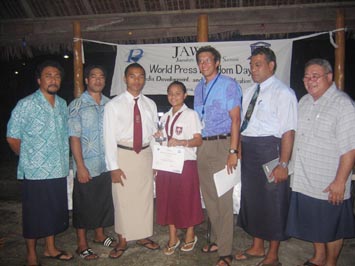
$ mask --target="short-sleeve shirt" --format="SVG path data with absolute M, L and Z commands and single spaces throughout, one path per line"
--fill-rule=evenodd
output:
M 241 109 L 242 93 L 239 84 L 233 79 L 227 76 L 219 74 L 207 84 L 205 78 L 202 78 L 195 89 L 194 98 L 194 110 L 198 113 L 203 125 L 202 134 L 203 137 L 212 136 L 230 133 L 231 125 L 232 122 L 229 113 L 233 109 L 239 106 Z
M 21 143 L 17 176 L 18 179 L 27 179 L 31 180 L 50 179 L 66 177 L 69 172 L 69 154 L 68 131 L 67 123 L 68 117 L 67 105 L 64 99 L 60 98 L 59 96 L 55 96 L 55 103 L 53 108 L 39 89 L 36 92 L 20 100 L 12 112 L 11 117 L 8 123 L 7 136 L 11 138 L 20 139 Z
M 169 116 L 169 123 L 167 124 L 168 130 L 168 134 L 173 138 L 180 140 L 192 139 L 194 134 L 201 134 L 201 130 L 202 126 L 197 113 L 194 110 L 190 109 L 184 104 L 173 116 L 171 108 L 161 119 L 165 125 Z M 184 160 L 196 160 L 196 153 L 197 147 L 184 147 Z M 177 116 L 181 111 L 181 114 L 177 117 Z M 178 118 L 175 120 L 176 117 Z
M 106 169 L 103 134 L 103 126 L 104 106 L 110 100 L 105 96 L 103 94 L 99 105 L 86 90 L 80 97 L 72 101 L 69 106 L 69 118 L 68 122 L 69 130 L 69 136 L 72 136 L 80 138 L 83 159 L 86 167 L 89 172 L 91 177 L 99 176 L 102 173 L 107 171 Z M 74 172 L 76 172 L 76 167 L 75 160 L 73 160 Z
M 314 101 L 311 95 L 307 94 L 299 101 L 299 111 L 298 130 L 296 133 L 295 143 L 293 151 L 294 169 L 294 173 L 291 184 L 293 191 L 298 192 L 317 199 L 324 200 L 328 200 L 328 193 L 323 192 L 335 178 L 339 164 L 340 157 L 351 150 L 355 149 L 355 108 L 354 103 L 349 96 L 336 88 L 334 83 L 318 100 Z M 351 179 L 349 175 L 346 185 L 344 199 L 350 198 L 350 189 Z
M 297 99 L 293 90 L 274 76 L 272 76 L 260 84 L 260 91 L 250 119 L 247 128 L 242 133 L 243 136 L 256 137 L 273 136 L 279 138 L 281 138 L 284 133 L 291 130 L 296 130 L 297 126 Z M 258 85 L 256 83 L 255 85 L 246 89 L 243 93 L 243 108 L 242 117 L 244 118 L 250 102 Z

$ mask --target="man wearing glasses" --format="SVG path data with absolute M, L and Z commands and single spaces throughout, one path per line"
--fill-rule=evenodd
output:
M 292 183 L 292 193 L 288 219 L 287 234 L 313 243 L 314 251 L 313 257 L 306 261 L 304 265 L 313 266 L 322 265 L 335 266 L 343 244 L 343 238 L 351 238 L 355 236 L 355 226 L 350 197 L 351 174 L 355 159 L 355 110 L 354 103 L 348 95 L 338 90 L 332 80 L 333 76 L 332 68 L 328 61 L 323 59 L 313 59 L 306 63 L 303 81 L 308 94 L 299 101 L 299 116 L 294 149 L 293 148 L 294 175 Z
M 239 85 L 235 80 L 220 73 L 218 69 L 221 63 L 221 55 L 216 49 L 210 46 L 204 46 L 199 49 L 196 54 L 196 58 L 199 69 L 203 77 L 195 89 L 194 108 L 198 113 L 203 125 L 202 133 L 203 139 L 203 143 L 199 148 L 197 154 L 198 171 L 201 189 L 209 218 L 211 222 L 212 233 L 211 235 L 212 243 L 203 247 L 202 250 L 205 253 L 218 252 L 219 256 L 217 266 L 230 266 L 233 259 L 231 254 L 232 250 L 233 234 L 233 189 L 231 189 L 220 197 L 218 197 L 214 183 L 213 174 L 223 169 L 227 166 L 228 172 L 233 172 L 237 165 L 240 124 L 241 96 L 242 96 L 241 89 Z

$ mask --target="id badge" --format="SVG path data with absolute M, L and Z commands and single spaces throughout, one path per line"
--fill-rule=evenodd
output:
M 205 127 L 205 122 L 203 118 L 201 121 L 202 129 L 206 128 Z

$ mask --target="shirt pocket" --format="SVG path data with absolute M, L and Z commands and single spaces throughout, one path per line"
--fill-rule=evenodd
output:
M 258 100 L 257 98 L 255 109 L 257 106 L 255 117 L 256 115 L 257 120 L 261 121 L 259 122 L 267 123 L 273 118 L 276 116 L 276 108 L 272 108 L 272 106 L 261 99 L 262 100 Z
M 314 136 L 325 141 L 328 141 L 332 139 L 335 139 L 336 134 L 336 128 L 335 121 L 333 115 L 332 115 L 328 113 L 321 113 L 323 114 L 318 113 L 315 118 L 315 123 L 314 121 L 313 128 Z

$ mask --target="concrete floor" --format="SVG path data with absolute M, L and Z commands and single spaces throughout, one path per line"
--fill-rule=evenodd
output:
M 190 266 L 215 265 L 218 258 L 217 253 L 205 254 L 200 251 L 201 247 L 206 243 L 206 231 L 207 225 L 204 223 L 196 227 L 196 233 L 199 239 L 198 243 L 193 251 L 187 253 L 179 251 L 170 256 L 164 255 L 161 250 L 155 251 L 151 251 L 136 245 L 134 242 L 130 243 L 127 250 L 123 256 L 116 260 L 108 258 L 109 249 L 93 243 L 90 245 L 101 257 L 95 261 L 85 261 L 76 255 L 73 260 L 66 262 L 62 262 L 45 258 L 40 255 L 40 261 L 43 266 L 57 266 L 61 265 L 68 266 L 95 266 L 93 265 L 108 266 L 118 265 L 127 266 L 171 266 L 175 265 L 184 266 Z M 14 201 L 0 201 L 0 266 L 24 266 L 26 253 L 24 241 L 22 237 L 21 216 L 21 203 Z M 289 266 L 302 265 L 302 263 L 312 256 L 312 244 L 295 239 L 291 239 L 282 243 L 280 250 L 280 260 L 284 266 Z M 339 259 L 338 266 L 351 266 L 355 265 L 355 239 L 350 239 L 345 241 L 343 250 Z M 74 253 L 76 248 L 76 238 L 74 229 L 71 226 L 67 231 L 57 236 L 56 240 L 58 247 Z M 247 247 L 251 244 L 251 239 L 240 227 L 235 227 L 234 236 L 234 253 Z M 167 243 L 168 237 L 168 232 L 166 227 L 155 225 L 153 239 L 163 246 Z M 232 265 L 249 266 L 257 264 L 259 260 L 255 259 L 244 262 L 233 261 Z M 44 246 L 44 241 L 42 239 L 38 241 L 38 254 L 43 254 Z M 107 229 L 107 235 L 115 236 L 113 226 Z M 93 239 L 93 232 L 89 231 L 88 236 L 89 240 Z M 181 232 L 181 238 L 183 238 L 183 232 Z

